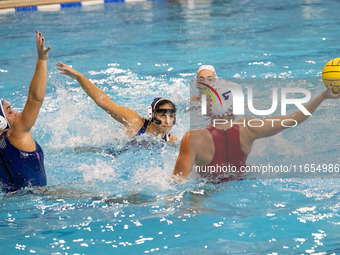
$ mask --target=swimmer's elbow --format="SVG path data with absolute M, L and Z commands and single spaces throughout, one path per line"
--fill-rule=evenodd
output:
M 294 114 L 289 115 L 287 119 L 284 121 L 284 125 L 287 127 L 293 127 L 300 124 L 309 117 L 305 117 L 305 115 L 302 119 L 300 116 L 296 116 L 296 114 L 292 113 Z
M 43 103 L 45 97 L 45 93 L 30 93 L 28 97 L 28 101 L 29 101 L 41 104 Z
M 110 104 L 112 100 L 104 93 L 105 94 L 99 94 L 94 97 L 93 98 L 93 99 L 98 106 L 106 110 L 108 109 Z

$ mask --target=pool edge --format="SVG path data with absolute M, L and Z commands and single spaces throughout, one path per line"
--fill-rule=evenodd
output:
M 4 1 L 0 1 L 0 15 L 5 14 L 18 12 L 25 11 L 57 11 L 64 8 L 75 7 L 79 7 L 92 5 L 103 4 L 114 2 L 140 2 L 151 1 L 149 0 L 84 0 L 80 1 L 72 0 L 27 0 L 23 1 L 17 0 L 8 0 Z

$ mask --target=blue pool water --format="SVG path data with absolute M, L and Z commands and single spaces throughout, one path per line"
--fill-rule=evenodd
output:
M 320 81 L 322 68 L 331 59 L 340 56 L 338 39 L 339 29 L 338 13 L 340 1 L 263 1 L 259 4 L 253 1 L 202 1 L 114 3 L 89 7 L 64 9 L 58 12 L 24 12 L 0 16 L 0 81 L 1 96 L 10 102 L 15 109 L 21 110 L 26 100 L 29 84 L 35 68 L 36 54 L 34 38 L 35 30 L 42 31 L 51 50 L 48 65 L 49 78 L 46 99 L 32 134 L 44 149 L 49 191 L 44 193 L 32 190 L 13 195 L 0 194 L 0 254 L 142 254 L 149 253 L 172 254 L 241 254 L 340 254 L 340 201 L 340 183 L 338 178 L 318 179 L 304 178 L 267 179 L 261 178 L 230 182 L 217 185 L 205 184 L 193 178 L 188 183 L 179 185 L 171 182 L 171 176 L 178 153 L 179 144 L 171 145 L 159 142 L 150 137 L 139 137 L 139 147 L 130 146 L 121 127 L 89 99 L 76 82 L 57 73 L 55 66 L 57 60 L 69 64 L 92 80 L 118 103 L 136 110 L 140 115 L 145 116 L 145 107 L 157 96 L 169 97 L 178 105 L 178 122 L 172 132 L 180 138 L 190 127 L 188 119 L 189 78 L 194 76 L 199 64 L 213 64 L 219 76 L 227 78 L 249 78 L 255 81 L 254 86 L 259 102 L 271 93 L 269 84 L 261 85 L 260 78 L 296 78 L 291 81 L 309 80 L 307 86 L 314 96 L 325 89 Z M 327 101 L 300 127 L 258 142 L 248 160 L 249 164 L 339 163 L 339 101 Z

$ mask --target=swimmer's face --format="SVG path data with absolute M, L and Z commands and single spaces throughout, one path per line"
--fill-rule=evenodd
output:
M 7 119 L 10 125 L 12 126 L 15 118 L 19 113 L 17 111 L 13 110 L 9 103 L 5 101 L 4 100 L 3 108 Z
M 173 127 L 173 123 L 176 117 L 176 113 L 166 113 L 158 112 L 160 113 L 155 113 L 155 118 L 161 121 L 161 124 L 156 126 L 160 127 L 159 128 L 161 133 L 168 133 L 171 129 Z M 167 104 L 162 105 L 157 109 L 170 109 L 168 110 L 174 109 L 173 105 L 169 103 Z
M 197 78 L 196 76 L 198 82 L 209 84 L 209 85 L 215 82 L 216 78 L 216 73 L 210 70 L 205 69 L 203 70 L 202 70 L 197 74 Z
M 215 72 L 212 71 L 207 69 L 203 69 L 205 70 L 202 70 L 197 74 L 196 81 L 200 83 L 204 83 L 210 85 L 214 84 L 216 80 L 216 76 Z M 207 88 L 201 84 L 197 84 L 197 87 L 203 88 Z M 199 90 L 199 94 L 202 95 L 202 90 Z M 206 104 L 207 106 L 208 108 L 208 104 Z

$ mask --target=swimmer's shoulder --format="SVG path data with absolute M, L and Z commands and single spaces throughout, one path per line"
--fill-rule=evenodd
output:
M 234 124 L 239 127 L 240 136 L 248 136 L 246 137 L 250 140 L 254 140 L 253 135 L 253 128 L 252 130 L 249 126 L 249 121 L 254 120 L 256 120 L 260 118 L 252 117 L 245 117 L 243 118 L 234 122 L 238 124 Z M 260 128 L 258 128 L 256 129 L 261 130 L 261 126 Z
M 125 125 L 126 133 L 128 136 L 132 137 L 136 136 L 141 129 L 144 125 L 146 120 L 145 118 L 139 116 L 139 118 L 136 118 L 132 121 L 129 124 Z M 148 125 L 150 124 L 149 122 Z
M 187 135 L 190 140 L 190 143 L 194 146 L 203 146 L 206 142 L 210 142 L 212 140 L 210 132 L 205 128 L 201 129 L 193 129 L 188 131 L 185 135 L 186 137 Z

